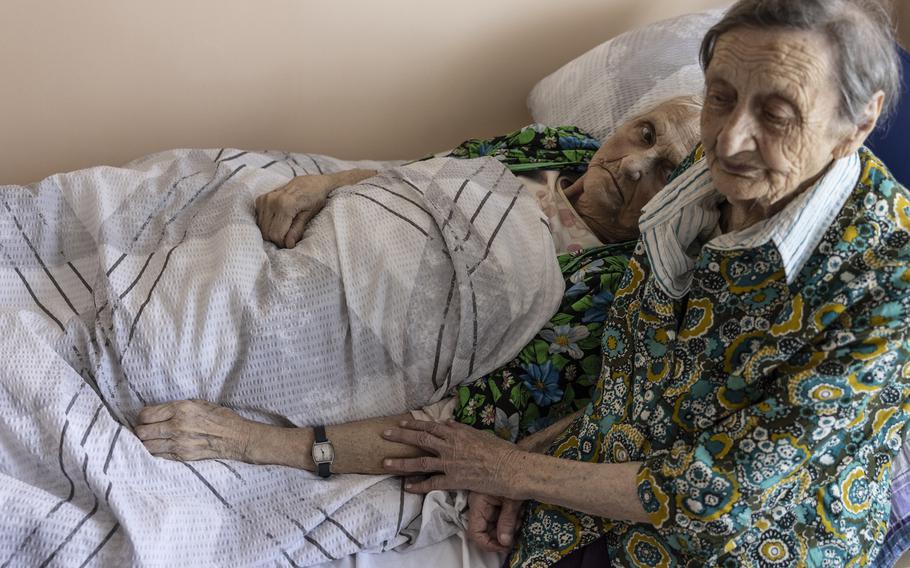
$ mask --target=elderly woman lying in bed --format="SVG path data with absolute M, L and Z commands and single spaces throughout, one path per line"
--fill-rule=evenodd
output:
M 443 489 L 471 489 L 478 539 L 504 515 L 514 519 L 519 501 L 531 500 L 512 566 L 539 566 L 585 560 L 566 556 L 596 541 L 596 565 L 659 566 L 864 565 L 876 554 L 888 526 L 890 465 L 901 444 L 910 402 L 910 194 L 862 144 L 882 115 L 898 98 L 900 78 L 889 18 L 878 3 L 870 0 L 740 0 L 705 37 L 702 54 L 707 90 L 701 121 L 703 143 L 685 163 L 686 169 L 645 208 L 639 224 L 642 234 L 603 325 L 603 365 L 593 402 L 574 419 L 539 433 L 535 452 L 457 424 L 411 421 L 383 433 L 387 440 L 409 444 L 426 456 L 386 461 L 387 471 L 437 475 L 408 487 L 415 492 Z M 177 437 L 189 453 L 194 441 L 166 422 L 173 415 L 196 410 L 179 404 L 148 409 L 140 432 L 152 450 L 164 453 L 177 442 L 155 438 Z M 306 466 L 304 434 L 286 433 L 284 448 L 248 447 L 250 427 L 244 426 L 241 445 L 232 444 L 230 455 L 262 451 L 283 463 Z M 226 426 L 194 428 L 190 433 L 206 440 L 215 432 L 235 436 L 235 424 L 225 411 L 212 409 L 203 416 Z M 488 544 L 511 544 L 509 529 L 485 538 Z
M 628 245 L 600 246 L 604 243 L 618 243 L 638 237 L 637 221 L 644 204 L 657 193 L 697 139 L 696 122 L 701 101 L 689 96 L 670 100 L 626 123 L 601 146 L 574 127 L 548 128 L 535 125 L 515 133 L 490 140 L 470 140 L 449 154 L 464 159 L 493 154 L 515 172 L 537 199 L 547 217 L 557 252 L 574 254 L 561 256 L 561 266 L 567 281 L 567 294 L 558 315 L 529 345 L 515 361 L 480 380 L 478 384 L 498 383 L 500 391 L 516 392 L 511 398 L 529 412 L 511 411 L 499 420 L 479 420 L 478 427 L 497 428 L 513 440 L 518 433 L 519 416 L 524 416 L 523 433 L 556 419 L 588 402 L 600 365 L 600 332 L 605 314 L 604 307 L 631 251 Z M 197 400 L 150 407 L 140 414 L 136 432 L 153 454 L 187 460 L 223 457 L 261 463 L 276 463 L 316 470 L 311 451 L 315 432 L 309 428 L 290 429 L 268 426 L 244 420 L 229 410 Z M 333 189 L 373 177 L 375 170 L 352 170 L 330 175 L 297 177 L 287 185 L 258 199 L 257 215 L 264 237 L 282 247 L 293 248 L 303 236 L 306 224 L 321 210 Z M 407 416 L 397 416 L 351 424 L 331 425 L 327 429 L 334 451 L 331 473 L 386 473 L 381 464 L 384 457 L 414 455 L 408 448 L 382 440 L 379 433 Z M 431 417 L 451 416 L 453 411 L 477 413 L 476 405 L 450 398 L 427 409 Z M 572 377 L 573 388 L 579 390 L 572 406 L 546 404 L 550 397 L 564 390 L 556 377 Z M 530 362 L 526 352 L 537 352 L 544 341 L 543 360 Z M 496 415 L 491 406 L 485 413 Z

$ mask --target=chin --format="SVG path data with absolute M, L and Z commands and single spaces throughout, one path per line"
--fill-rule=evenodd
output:
M 731 174 L 719 168 L 711 168 L 711 171 L 715 187 L 723 196 L 732 201 L 752 201 L 761 199 L 767 196 L 770 191 L 768 184 L 764 179 L 757 179 L 744 177 Z

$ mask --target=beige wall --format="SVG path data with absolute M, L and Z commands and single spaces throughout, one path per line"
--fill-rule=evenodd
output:
M 535 81 L 576 55 L 632 25 L 723 3 L 719 0 L 560 0 L 462 0 L 458 3 L 425 0 L 1 0 L 0 5 L 0 76 L 3 82 L 0 109 L 0 183 L 29 182 L 58 171 L 102 163 L 117 164 L 146 153 L 172 147 L 233 147 L 321 152 L 351 158 L 406 158 L 445 148 L 467 137 L 499 133 L 528 121 L 524 100 Z
M 903 45 L 906 49 L 910 50 L 910 0 L 897 0 L 897 17 Z
M 463 0 L 456 3 L 433 0 L 47 0 L 1 0 L 0 5 L 0 183 L 26 183 L 56 172 L 102 163 L 117 164 L 146 153 L 173 147 L 234 147 L 319 152 L 350 158 L 406 158 L 445 148 L 468 137 L 500 133 L 529 121 L 524 97 L 537 80 L 580 53 L 627 28 L 682 13 L 726 4 L 726 0 Z

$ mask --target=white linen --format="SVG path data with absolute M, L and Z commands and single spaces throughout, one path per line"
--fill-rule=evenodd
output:
M 426 568 L 430 566 L 434 568 L 501 568 L 507 555 L 483 551 L 468 541 L 464 533 L 460 532 L 445 540 L 424 548 L 410 549 L 403 552 L 389 551 L 381 554 L 361 553 L 342 559 L 320 565 L 320 568 Z
M 549 227 L 555 246 L 557 254 L 576 253 L 588 248 L 602 246 L 603 244 L 574 208 L 565 194 L 565 189 L 569 188 L 577 177 L 555 170 L 545 170 L 517 176 L 529 192 L 535 196 L 542 211 L 547 218 Z
M 537 83 L 529 95 L 527 105 L 535 122 L 551 125 L 575 125 L 603 142 L 610 137 L 618 127 L 632 118 L 671 98 L 703 94 L 704 81 L 698 55 L 701 41 L 708 29 L 720 20 L 723 10 L 713 10 L 701 13 L 685 15 L 651 24 L 641 29 L 629 31 L 609 40 L 581 55 Z
M 360 184 L 337 190 L 296 249 L 282 252 L 261 240 L 252 205 L 257 195 L 285 184 L 291 175 L 363 166 L 320 157 L 268 153 L 179 150 L 158 154 L 120 168 L 97 168 L 55 176 L 32 187 L 0 187 L 0 435 L 0 565 L 80 564 L 119 565 L 309 565 L 364 550 L 388 550 L 414 541 L 442 540 L 459 529 L 445 513 L 421 515 L 422 499 L 403 493 L 401 480 L 379 476 L 338 476 L 325 481 L 303 471 L 222 461 L 178 463 L 151 457 L 130 431 L 141 406 L 185 398 L 202 398 L 230 406 L 247 416 L 284 424 L 329 423 L 399 413 L 439 399 L 449 387 L 488 372 L 511 359 L 557 308 L 564 289 L 551 239 L 533 197 L 522 194 L 519 183 L 497 160 L 435 160 L 394 168 Z

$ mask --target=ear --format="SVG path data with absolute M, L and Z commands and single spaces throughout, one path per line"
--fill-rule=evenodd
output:
M 885 95 L 883 91 L 878 91 L 872 97 L 866 105 L 859 123 L 850 126 L 841 143 L 834 149 L 833 153 L 834 159 L 839 159 L 847 156 L 857 151 L 863 144 L 875 128 L 882 111 L 885 99 Z

